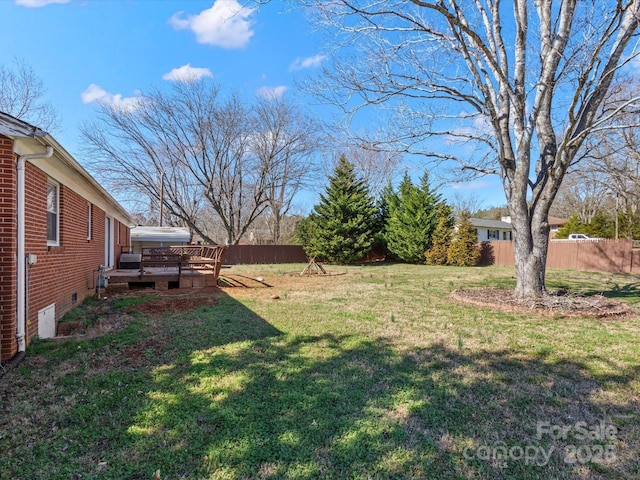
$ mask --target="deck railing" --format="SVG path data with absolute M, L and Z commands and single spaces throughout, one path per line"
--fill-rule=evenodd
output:
M 140 276 L 144 275 L 145 268 L 152 267 L 172 267 L 178 269 L 178 274 L 181 275 L 186 271 L 201 270 L 210 270 L 214 275 L 217 280 L 222 264 L 222 257 L 227 247 L 223 246 L 197 245 L 195 246 L 192 245 L 188 246 L 154 247 L 146 247 L 142 249 L 140 269 Z

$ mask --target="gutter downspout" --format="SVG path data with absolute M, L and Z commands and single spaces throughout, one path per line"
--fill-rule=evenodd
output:
M 26 266 L 25 243 L 25 164 L 27 160 L 50 158 L 54 152 L 53 147 L 47 145 L 45 153 L 19 155 L 17 159 L 17 321 L 17 332 L 16 336 L 18 344 L 18 352 L 26 352 L 26 342 L 25 338 L 26 332 Z

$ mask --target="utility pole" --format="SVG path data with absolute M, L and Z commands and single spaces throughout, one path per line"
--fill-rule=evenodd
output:
M 162 173 L 161 178 L 160 200 L 159 213 L 159 226 L 162 227 L 163 225 L 163 214 L 164 192 L 164 173 Z
M 618 240 L 619 236 L 619 192 L 616 192 L 616 196 L 615 217 L 615 239 Z

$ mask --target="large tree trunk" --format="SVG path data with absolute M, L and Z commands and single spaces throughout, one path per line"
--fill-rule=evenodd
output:
M 519 209 L 520 211 L 512 212 L 513 242 L 516 273 L 516 285 L 514 296 L 519 299 L 540 298 L 545 294 L 545 283 L 546 263 L 549 239 L 549 226 L 546 216 L 535 214 L 530 217 L 526 209 Z
M 619 0 L 608 2 L 521 0 L 515 2 L 454 0 L 370 1 L 343 0 L 334 2 L 299 1 L 318 10 L 322 24 L 340 29 L 339 41 L 358 39 L 363 56 L 346 55 L 324 70 L 323 80 L 315 84 L 317 95 L 342 108 L 346 118 L 369 106 L 398 106 L 399 121 L 389 127 L 390 145 L 396 144 L 402 152 L 417 153 L 445 162 L 458 161 L 467 172 L 501 175 L 513 224 L 517 283 L 515 295 L 520 298 L 539 298 L 545 295 L 544 281 L 548 242 L 548 212 L 567 169 L 581 160 L 577 157 L 588 135 L 611 128 L 620 109 L 602 105 L 618 71 L 638 58 L 636 43 L 640 26 L 640 0 Z M 431 151 L 428 147 L 435 136 L 453 140 L 460 149 L 449 147 L 450 141 L 442 142 L 443 150 Z M 639 98 L 623 94 L 620 104 L 634 105 Z M 467 141 L 482 147 L 469 157 Z M 510 9 L 501 7 L 512 3 L 513 18 L 508 18 Z M 443 129 L 455 117 L 460 123 Z

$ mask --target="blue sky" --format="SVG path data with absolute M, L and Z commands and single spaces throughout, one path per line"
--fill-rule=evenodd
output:
M 125 0 L 0 0 L 0 18 L 4 19 L 0 33 L 0 63 L 11 64 L 14 58 L 25 60 L 45 82 L 48 97 L 61 113 L 61 127 L 52 134 L 81 164 L 79 123 L 92 118 L 96 99 L 123 102 L 131 101 L 137 93 L 187 75 L 202 75 L 214 78 L 226 88 L 234 88 L 247 97 L 255 95 L 284 95 L 293 97 L 321 116 L 327 115 L 328 108 L 315 105 L 294 87 L 296 78 L 315 74 L 323 60 L 322 39 L 312 29 L 302 12 L 293 10 L 279 0 L 260 6 L 245 0 Z M 443 193 L 450 198 L 457 192 L 463 196 L 472 193 L 484 201 L 485 206 L 503 205 L 505 201 L 498 178 L 485 178 L 471 183 L 445 187 Z M 311 208 L 315 198 L 315 192 L 307 192 L 299 197 L 303 208 Z

